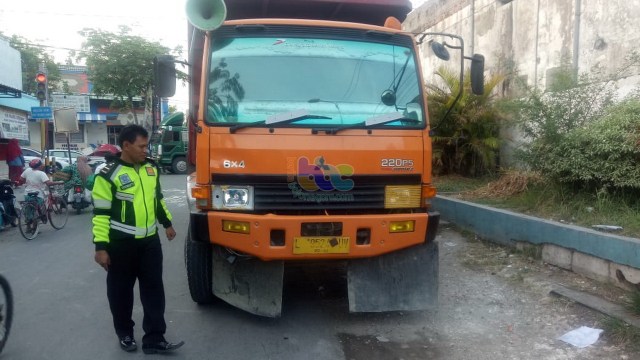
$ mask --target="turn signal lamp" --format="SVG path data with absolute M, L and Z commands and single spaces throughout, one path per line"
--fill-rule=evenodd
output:
M 194 199 L 196 203 L 196 207 L 203 209 L 210 207 L 210 187 L 208 186 L 195 185 L 195 186 L 191 188 L 191 194 Z
M 407 221 L 394 221 L 389 223 L 389 232 L 392 233 L 413 232 L 415 227 L 415 221 L 413 220 L 409 220 Z
M 223 231 L 230 232 L 248 234 L 250 233 L 250 223 L 248 222 L 233 221 L 227 220 L 223 220 L 223 228 L 222 226 Z
M 406 185 L 392 186 L 385 186 L 385 201 L 384 205 L 385 209 L 402 208 L 419 208 L 421 199 L 421 185 Z
M 437 191 L 435 187 L 431 185 L 423 185 L 422 188 L 422 195 L 423 203 L 422 201 L 423 206 L 427 207 L 428 209 L 431 205 L 431 199 L 435 197 L 437 193 Z

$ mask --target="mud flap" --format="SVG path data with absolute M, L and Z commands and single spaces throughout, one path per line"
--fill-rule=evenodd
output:
M 349 308 L 350 312 L 375 312 L 398 311 L 425 310 L 436 309 L 438 301 L 438 243 L 433 241 L 426 244 L 414 246 L 403 250 L 373 258 L 357 259 L 349 262 L 347 274 L 348 286 Z
M 247 259 L 235 258 L 233 262 L 229 261 L 230 254 L 224 249 L 214 245 L 212 260 L 213 295 L 238 308 L 257 315 L 268 317 L 281 317 L 284 268 L 284 261 L 274 261 L 268 262 L 253 258 Z

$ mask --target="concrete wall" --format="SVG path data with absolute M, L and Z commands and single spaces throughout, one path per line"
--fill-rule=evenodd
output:
M 640 17 L 640 0 L 581 0 L 514 0 L 505 4 L 501 1 L 491 0 L 432 0 L 410 13 L 403 25 L 405 30 L 416 33 L 425 31 L 454 33 L 465 38 L 465 53 L 475 52 L 485 54 L 488 71 L 496 71 L 512 63 L 529 85 L 545 86 L 548 76 L 565 61 L 571 62 L 577 57 L 580 72 L 590 72 L 599 67 L 610 73 L 622 66 L 632 50 L 636 50 L 640 37 L 640 27 L 637 22 Z M 423 66 L 428 80 L 434 69 L 444 63 L 432 55 L 426 44 L 422 48 Z M 638 69 L 634 69 L 636 77 L 625 84 L 638 84 Z M 581 2 L 580 12 L 576 13 L 576 2 Z M 448 66 L 454 66 L 458 63 L 453 58 Z M 579 33 L 573 31 L 579 23 Z M 473 6 L 474 15 L 470 14 Z
M 485 239 L 506 245 L 522 247 L 530 244 L 541 247 L 542 257 L 544 261 L 598 280 L 611 282 L 622 287 L 628 287 L 627 283 L 621 283 L 616 276 L 616 270 L 620 270 L 627 279 L 634 283 L 640 282 L 640 239 L 625 237 L 596 231 L 581 227 L 569 225 L 450 198 L 439 196 L 433 201 L 434 208 L 441 213 L 443 219 L 450 221 L 460 227 L 473 232 Z
M 625 64 L 626 58 L 637 46 L 640 41 L 640 0 L 513 0 L 509 2 L 501 0 L 431 0 L 409 14 L 403 25 L 405 30 L 415 33 L 426 32 L 445 32 L 463 36 L 465 43 L 465 55 L 480 53 L 485 56 L 487 74 L 517 70 L 516 77 L 505 83 L 497 91 L 502 95 L 519 96 L 525 86 L 545 88 L 562 66 L 577 62 L 579 73 L 593 73 L 598 71 L 605 76 L 612 75 Z M 422 68 L 427 82 L 439 82 L 433 72 L 442 65 L 457 71 L 459 64 L 459 54 L 450 49 L 452 59 L 447 63 L 434 56 L 427 42 L 430 38 L 441 42 L 443 37 L 427 37 L 421 47 Z M 512 158 L 513 150 L 523 142 L 521 135 L 515 128 L 503 128 L 502 133 L 501 164 L 507 166 L 516 165 Z M 617 83 L 619 96 L 625 96 L 640 84 L 640 68 L 636 67 Z M 576 3 L 580 3 L 580 10 L 576 11 Z M 454 40 L 446 39 L 450 43 L 457 44 Z M 579 32 L 575 31 L 577 24 Z

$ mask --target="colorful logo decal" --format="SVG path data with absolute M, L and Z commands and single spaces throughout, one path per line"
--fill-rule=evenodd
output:
M 345 164 L 332 165 L 326 163 L 324 158 L 321 155 L 312 162 L 306 157 L 301 157 L 297 159 L 289 159 L 289 185 L 294 197 L 305 201 L 318 202 L 345 202 L 354 201 L 353 194 L 347 192 L 354 188 L 354 180 L 347 178 L 354 174 L 354 170 L 353 166 Z M 319 190 L 323 192 L 316 192 Z
M 348 191 L 354 188 L 354 184 L 353 180 L 346 178 L 353 175 L 354 171 L 352 166 L 344 164 L 335 165 L 326 164 L 324 158 L 321 156 L 315 159 L 314 163 L 311 163 L 308 158 L 302 157 L 298 159 L 297 174 L 297 181 L 301 188 L 307 191 L 315 191 L 319 190 L 326 191 L 336 190 L 341 191 Z

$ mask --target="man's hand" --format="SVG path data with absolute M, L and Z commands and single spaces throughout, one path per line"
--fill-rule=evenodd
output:
M 97 263 L 106 270 L 107 272 L 110 264 L 110 259 L 109 255 L 106 250 L 99 250 L 95 252 L 95 254 L 94 258 L 96 262 Z
M 167 234 L 166 235 L 168 240 L 170 241 L 174 239 L 176 235 L 176 233 L 173 227 L 171 226 L 165 229 Z

